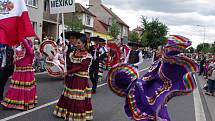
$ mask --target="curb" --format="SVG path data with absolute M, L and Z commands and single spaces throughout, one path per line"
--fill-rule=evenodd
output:
M 199 79 L 200 75 L 199 77 L 197 73 L 196 76 L 198 77 L 198 81 L 196 82 L 198 86 L 199 84 L 199 93 L 202 100 L 202 104 L 205 105 L 203 107 L 206 112 L 207 112 L 209 113 L 205 113 L 206 117 L 206 120 L 209 121 L 213 121 L 212 115 L 209 108 L 206 98 L 206 95 L 204 94 L 203 85 L 201 82 L 200 77 Z M 205 81 L 204 77 L 203 78 Z

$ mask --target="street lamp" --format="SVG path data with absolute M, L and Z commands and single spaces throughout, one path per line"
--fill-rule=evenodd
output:
M 203 41 L 203 47 L 204 49 L 205 36 L 206 30 L 206 26 L 204 25 L 197 25 L 195 26 L 203 27 L 203 33 L 204 31 L 203 38 L 204 36 Z

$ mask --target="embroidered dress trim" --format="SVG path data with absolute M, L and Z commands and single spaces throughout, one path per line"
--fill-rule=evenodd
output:
M 91 98 L 91 91 L 92 89 L 91 88 L 87 88 L 84 90 L 75 89 L 71 89 L 65 86 L 64 87 L 64 91 L 62 95 L 69 98 L 70 99 L 81 100 L 85 100 L 87 98 Z
M 24 66 L 22 67 L 15 67 L 14 72 L 34 72 L 35 71 L 33 67 L 31 66 Z
M 59 116 L 57 117 L 62 117 L 66 120 L 73 121 L 81 121 L 92 120 L 93 118 L 92 110 L 88 111 L 85 111 L 85 113 L 78 113 L 68 112 L 67 109 L 62 108 L 58 106 L 56 106 L 56 110 L 54 111 L 54 115 Z
M 37 96 L 34 97 L 36 98 L 27 102 L 15 100 L 11 100 L 7 98 L 4 98 L 4 102 L 1 103 L 2 105 L 8 108 L 12 108 L 19 109 L 24 110 L 22 109 L 26 110 L 34 108 L 37 103 L 38 103 L 37 98 Z

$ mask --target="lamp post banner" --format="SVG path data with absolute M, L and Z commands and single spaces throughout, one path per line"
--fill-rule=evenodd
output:
M 71 12 L 75 12 L 75 0 L 50 0 L 50 14 L 65 13 Z

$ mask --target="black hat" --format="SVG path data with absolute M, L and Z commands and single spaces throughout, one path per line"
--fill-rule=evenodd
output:
M 74 36 L 78 38 L 80 38 L 84 36 L 84 34 L 79 32 L 73 31 L 66 31 L 65 34 L 65 38 L 68 39 L 72 36 Z M 61 33 L 61 37 L 63 37 L 63 33 Z
M 106 42 L 106 40 L 97 36 L 98 37 L 90 37 L 90 41 L 101 42 Z
M 130 42 L 129 41 L 128 46 L 135 47 L 143 47 L 143 45 L 139 43 L 135 42 Z
M 80 40 L 85 41 L 87 40 L 87 37 L 84 33 L 80 38 L 79 36 Z

